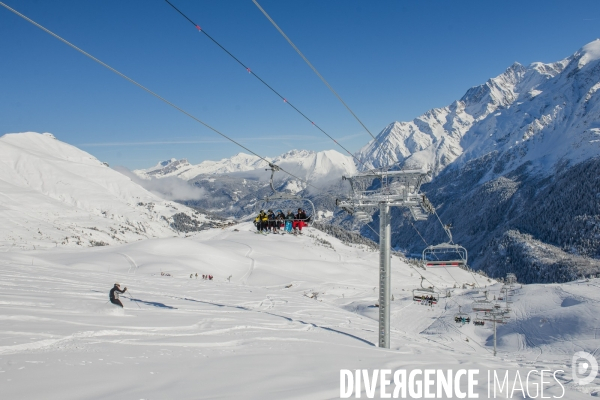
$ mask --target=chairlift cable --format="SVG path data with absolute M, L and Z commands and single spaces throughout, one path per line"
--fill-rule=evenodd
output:
M 266 162 L 271 163 L 266 158 L 260 155 L 233 139 L 166 99 L 124 74 L 78 47 L 70 42 L 2 2 L 0 2 L 0 5 L 37 27 L 104 67 L 142 89 L 153 96 L 216 133 Z M 281 171 L 302 182 L 316 189 L 320 189 L 305 180 L 281 168 Z M 203 33 L 217 44 L 243 66 L 245 64 L 242 63 L 205 32 L 201 30 Z M 352 154 L 315 124 L 313 124 L 356 159 Z M 187 16 L 180 11 L 167 0 L 166 1 L 183 16 L 196 26 Z M 283 99 L 286 100 L 255 74 L 249 71 L 267 86 Z M 285 101 L 303 116 L 312 123 L 312 121 L 291 104 Z M 411 224 L 424 242 L 427 243 L 420 233 L 412 223 Z M 378 237 L 379 235 L 370 225 L 366 224 Z M 423 278 L 434 286 L 427 278 Z M 424 276 L 417 271 L 422 277 Z
M 450 243 L 453 243 L 453 239 L 451 235 L 448 231 L 446 227 L 443 223 L 437 212 L 437 211 L 434 207 L 434 213 L 436 216 L 441 225 L 445 232 L 448 237 L 449 237 Z
M 376 232 L 375 229 L 370 226 L 368 222 L 367 224 L 364 224 L 368 227 L 378 236 L 376 237 L 380 237 L 379 233 Z
M 326 132 L 318 125 L 295 106 L 288 100 L 255 73 L 247 66 L 235 56 L 197 24 L 168 0 L 164 0 L 194 26 L 198 31 L 202 33 L 230 56 L 250 74 L 252 75 L 279 97 L 283 102 L 287 104 L 314 126 L 350 155 L 352 157 L 366 168 L 365 164 L 335 139 Z
M 177 110 L 238 146 L 258 157 L 265 162 L 270 163 L 266 158 L 256 153 L 240 143 L 219 131 L 198 118 L 179 107 L 146 87 L 107 64 L 76 46 L 70 42 L 15 10 L 4 3 L 0 1 L 0 5 L 22 18 L 84 55 L 94 61 L 118 75 L 137 86 L 158 99 Z M 304 183 L 317 189 L 320 189 L 305 180 L 281 168 L 280 169 L 281 171 Z
M 366 131 L 374 140 L 376 143 L 378 140 L 358 117 L 350 108 L 337 92 L 334 89 L 325 79 L 307 58 L 291 40 L 276 23 L 270 16 L 260 5 L 256 0 L 252 0 L 256 6 L 271 23 L 286 40 L 291 46 L 306 63 L 321 80 L 327 87 L 337 98 L 345 107 Z M 380 146 L 384 143 L 379 140 L 379 144 Z M 388 156 L 388 165 L 389 163 L 389 154 Z
M 411 225 L 415 230 L 420 237 L 422 239 L 426 246 L 430 246 L 429 245 L 427 242 L 416 227 L 414 225 L 410 219 L 406 218 L 405 218 Z

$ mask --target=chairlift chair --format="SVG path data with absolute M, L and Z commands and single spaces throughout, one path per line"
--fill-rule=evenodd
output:
M 490 312 L 494 310 L 495 308 L 495 304 L 488 300 L 478 300 L 474 302 L 472 306 L 472 310 L 478 312 Z
M 279 192 L 275 189 L 274 184 L 274 172 L 281 170 L 277 165 L 273 164 L 269 164 L 270 168 L 265 170 L 271 170 L 270 185 L 272 192 L 270 195 L 264 197 L 263 201 L 267 204 L 271 202 L 276 202 L 289 204 L 290 201 L 298 203 L 303 202 L 309 205 L 312 212 L 304 221 L 307 225 L 313 218 L 317 219 L 317 216 L 313 202 L 307 198 L 297 195 L 290 193 L 285 193 Z M 286 208 L 284 205 L 280 208 Z
M 423 305 L 435 305 L 439 300 L 439 292 L 435 291 L 432 287 L 426 288 L 423 285 L 424 277 L 421 277 L 421 288 L 417 289 L 413 289 L 413 300 L 419 302 Z
M 461 312 L 461 306 L 459 306 L 459 312 L 453 316 L 456 323 L 465 324 L 470 323 L 470 315 L 466 313 Z
M 513 273 L 508 273 L 506 277 L 506 279 L 509 284 L 513 284 L 517 282 L 517 279 L 515 274 Z
M 430 245 L 423 250 L 422 257 L 423 263 L 425 267 L 463 267 L 467 266 L 468 256 L 467 250 L 462 246 L 450 242 L 448 243 L 443 243 L 436 245 Z
M 473 324 L 476 326 L 484 326 L 485 324 L 485 320 L 479 317 L 477 314 L 473 321 Z

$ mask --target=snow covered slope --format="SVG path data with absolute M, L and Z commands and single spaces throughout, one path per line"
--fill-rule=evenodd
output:
M 593 330 L 598 323 L 599 280 L 562 285 L 534 285 L 517 288 L 510 322 L 499 329 L 499 356 L 491 356 L 491 327 L 455 324 L 454 317 L 459 305 L 469 314 L 472 302 L 483 297 L 479 289 L 461 289 L 463 283 L 478 284 L 497 296 L 500 284 L 460 269 L 424 271 L 392 257 L 391 350 L 377 349 L 377 275 L 378 253 L 359 247 L 349 247 L 331 237 L 309 228 L 303 236 L 256 235 L 250 223 L 224 229 L 205 231 L 186 238 L 162 238 L 103 248 L 14 251 L 5 252 L 0 267 L 0 393 L 3 398 L 36 399 L 244 398 L 315 399 L 339 398 L 341 369 L 407 369 L 480 369 L 479 384 L 474 387 L 480 398 L 487 398 L 486 371 L 509 372 L 511 389 L 516 372 L 524 378 L 530 370 L 565 370 L 556 376 L 566 392 L 550 377 L 551 385 L 545 385 L 544 395 L 581 400 L 598 391 L 600 379 L 579 388 L 571 380 L 571 358 L 575 351 L 594 352 L 599 345 Z M 412 289 L 419 287 L 419 273 L 442 292 L 452 292 L 433 308 L 412 302 Z M 124 311 L 108 303 L 108 291 L 116 280 L 131 290 L 123 298 Z M 535 372 L 528 387 L 533 395 L 540 376 Z M 213 282 L 195 278 L 195 273 L 215 275 Z M 500 398 L 522 398 L 520 392 Z M 361 398 L 367 398 L 363 384 Z
M 373 141 L 361 149 L 356 155 L 368 165 L 376 167 L 399 163 L 410 165 L 429 165 L 435 175 L 451 164 L 460 166 L 471 160 L 492 152 L 497 152 L 505 157 L 505 167 L 495 174 L 510 171 L 528 160 L 546 173 L 550 173 L 550 167 L 559 160 L 581 161 L 600 153 L 600 95 L 597 91 L 600 87 L 600 39 L 588 44 L 568 58 L 551 64 L 535 63 L 527 67 L 515 63 L 499 76 L 471 89 L 459 100 L 447 107 L 431 110 L 410 122 L 392 123 L 379 134 L 377 142 Z
M 183 212 L 203 222 L 205 218 L 178 204 L 164 201 L 149 192 L 87 153 L 72 146 L 59 141 L 53 135 L 29 132 L 16 134 L 6 134 L 0 138 L 0 217 L 3 225 L 0 231 L 0 247 L 32 248 L 38 246 L 59 246 L 68 245 L 91 246 L 127 242 L 144 238 L 172 236 L 178 234 L 170 226 L 173 215 Z

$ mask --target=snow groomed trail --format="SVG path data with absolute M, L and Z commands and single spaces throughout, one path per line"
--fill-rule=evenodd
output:
M 416 270 L 393 257 L 392 350 L 377 349 L 377 253 L 360 247 L 351 247 L 310 228 L 303 236 L 255 235 L 247 223 L 236 227 L 202 232 L 189 237 L 147 240 L 125 245 L 73 250 L 56 249 L 4 253 L 0 268 L 0 397 L 25 399 L 236 398 L 295 398 L 322 399 L 339 397 L 339 369 L 464 368 L 526 370 L 534 365 L 558 369 L 578 350 L 594 351 L 599 346 L 593 330 L 598 326 L 598 290 L 587 283 L 564 285 L 535 285 L 517 290 L 514 308 L 515 320 L 500 329 L 500 356 L 495 358 L 490 355 L 490 328 L 456 325 L 452 319 L 460 304 L 466 306 L 482 295 L 478 289 L 453 289 L 474 280 L 469 272 L 453 269 L 454 283 L 444 271 L 421 271 L 437 287 L 452 289 L 454 296 L 431 308 L 413 303 L 411 290 L 420 286 Z M 132 290 L 121 297 L 125 306 L 123 310 L 108 303 L 108 291 L 116 281 Z M 586 392 L 569 387 L 569 373 L 563 377 L 570 399 L 589 398 Z M 585 321 L 574 325 L 567 315 L 584 316 Z M 213 281 L 194 278 L 196 273 L 214 275 Z M 476 279 L 500 290 L 498 285 L 478 275 Z M 540 328 L 538 314 L 547 320 Z M 488 397 L 482 385 L 479 398 Z

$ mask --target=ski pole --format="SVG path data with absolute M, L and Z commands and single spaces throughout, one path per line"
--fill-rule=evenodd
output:
M 127 289 L 129 296 L 129 298 L 133 301 L 135 300 L 130 296 L 132 296 L 131 292 L 128 290 Z M 138 305 L 138 306 L 141 310 L 141 305 L 140 307 L 137 301 L 135 301 L 135 304 Z

